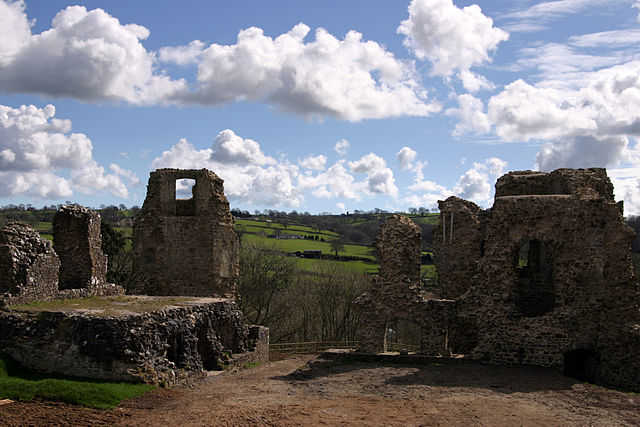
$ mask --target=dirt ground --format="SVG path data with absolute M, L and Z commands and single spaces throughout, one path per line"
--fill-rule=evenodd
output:
M 545 369 L 500 367 L 471 364 L 457 365 L 404 365 L 326 360 L 314 355 L 269 362 L 254 368 L 228 372 L 199 381 L 168 389 L 159 389 L 124 402 L 114 410 L 96 410 L 58 403 L 44 402 L 0 404 L 0 425 L 64 425 L 185 426 L 200 425 L 221 426 L 254 425 L 389 425 L 406 426 L 429 425 L 591 425 L 595 426 L 640 425 L 640 395 L 620 392 L 578 382 Z

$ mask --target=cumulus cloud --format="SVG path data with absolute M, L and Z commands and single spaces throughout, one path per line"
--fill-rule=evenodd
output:
M 313 196 L 321 198 L 338 198 L 356 200 L 362 200 L 362 194 L 365 190 L 367 184 L 363 182 L 356 182 L 354 176 L 346 169 L 344 160 L 340 160 L 328 168 L 326 171 L 313 176 L 308 175 L 299 177 L 298 183 L 300 189 L 311 190 Z
M 0 0 L 0 89 L 8 93 L 34 93 L 57 97 L 70 97 L 87 101 L 105 100 L 129 102 L 135 104 L 195 104 L 212 105 L 243 100 L 273 104 L 283 110 L 309 118 L 331 117 L 343 120 L 356 121 L 401 116 L 426 116 L 441 109 L 440 104 L 428 100 L 426 91 L 420 84 L 412 62 L 398 59 L 383 46 L 373 41 L 364 40 L 362 34 L 351 30 L 341 40 L 320 27 L 316 30 L 314 40 L 305 41 L 311 28 L 302 23 L 274 38 L 265 35 L 262 29 L 253 27 L 239 31 L 236 45 L 209 44 L 195 40 L 186 45 L 160 48 L 157 53 L 146 50 L 141 42 L 150 36 L 149 30 L 137 24 L 123 24 L 102 9 L 87 10 L 84 6 L 69 6 L 55 16 L 49 29 L 39 34 L 32 34 L 23 1 Z M 197 65 L 197 80 L 189 84 L 185 78 L 171 79 L 166 70 L 158 69 L 165 64 L 180 66 Z
M 454 193 L 459 197 L 470 200 L 480 204 L 485 204 L 490 198 L 493 185 L 498 177 L 504 173 L 507 163 L 499 158 L 492 157 L 486 160 L 482 163 L 475 162 L 471 168 L 462 175 L 454 188 Z
M 404 42 L 407 47 L 412 50 L 419 59 L 427 59 L 433 63 L 432 74 L 437 75 L 448 76 L 457 70 L 466 70 L 489 61 L 489 52 L 495 50 L 499 43 L 508 39 L 508 33 L 498 28 L 494 27 L 492 19 L 484 15 L 478 5 L 472 5 L 461 9 L 454 5 L 452 0 L 413 0 L 409 6 L 409 18 L 401 23 L 397 31 L 406 36 Z
M 334 151 L 337 153 L 341 155 L 345 155 L 349 149 L 350 145 L 349 141 L 343 139 L 339 141 L 334 145 Z
M 184 46 L 168 47 L 159 48 L 158 57 L 161 62 L 170 63 L 182 66 L 192 64 L 197 64 L 205 47 L 205 44 L 199 40 L 195 40 Z
M 491 98 L 488 103 L 488 116 L 498 135 L 505 141 L 518 141 L 541 140 L 552 141 L 543 147 L 537 157 L 538 165 L 546 169 L 560 166 L 573 167 L 583 167 L 596 165 L 613 166 L 628 159 L 629 137 L 638 138 L 640 134 L 640 62 L 634 61 L 625 64 L 600 70 L 589 74 L 587 84 L 576 90 L 534 86 L 519 80 L 509 85 L 500 93 Z
M 375 194 L 386 194 L 397 198 L 398 189 L 395 183 L 393 172 L 388 168 L 384 159 L 373 153 L 369 153 L 357 161 L 349 162 L 349 166 L 352 172 L 362 174 L 366 174 L 366 190 Z
M 50 29 L 39 34 L 31 34 L 31 29 L 24 11 L 24 3 L 19 1 L 14 3 L 0 2 L 0 15 L 7 25 L 1 25 L 0 60 L 0 87 L 7 92 L 37 93 L 57 97 L 67 96 L 89 101 L 102 99 L 125 100 L 134 103 L 147 103 L 170 98 L 177 92 L 187 90 L 185 81 L 173 81 L 166 76 L 154 72 L 153 65 L 154 57 L 139 42 L 148 37 L 149 31 L 144 27 L 135 24 L 121 25 L 119 21 L 101 9 L 88 10 L 81 6 L 70 6 L 58 13 L 54 18 Z
M 405 146 L 400 149 L 396 154 L 401 170 L 406 170 L 412 168 L 412 163 L 415 159 L 417 155 L 416 151 L 410 148 Z
M 387 165 L 384 159 L 372 153 L 352 162 L 342 159 L 327 167 L 327 157 L 323 155 L 309 155 L 295 165 L 290 162 L 284 157 L 276 160 L 264 154 L 258 142 L 243 138 L 228 129 L 218 133 L 211 148 L 197 149 L 184 138 L 151 162 L 151 169 L 167 167 L 187 169 L 209 168 L 225 180 L 225 193 L 232 202 L 241 202 L 259 205 L 295 207 L 302 205 L 307 193 L 319 198 L 360 200 L 378 195 L 397 196 L 398 191 L 392 171 Z M 232 147 L 225 145 L 230 141 L 234 141 Z M 356 179 L 356 175 L 363 175 L 362 179 Z M 224 150 L 225 155 L 219 155 Z
M 238 136 L 230 129 L 226 129 L 219 133 L 215 138 L 212 150 L 211 157 L 214 161 L 225 164 L 232 164 L 245 165 L 252 164 L 261 166 L 262 165 L 275 163 L 275 160 L 264 155 L 259 145 L 256 141 L 249 139 L 244 139 Z
M 627 154 L 628 138 L 619 136 L 609 137 L 595 137 L 591 135 L 583 135 L 564 138 L 553 142 L 544 144 L 540 151 L 536 154 L 536 167 L 541 170 L 548 171 L 563 167 L 574 168 L 599 167 L 604 167 L 614 165 L 627 158 Z
M 625 215 L 640 215 L 640 167 L 632 167 L 612 169 L 608 169 L 608 174 L 614 186 L 615 195 L 618 200 L 624 200 L 624 210 Z
M 491 128 L 491 124 L 487 115 L 484 111 L 484 106 L 483 101 L 469 94 L 463 94 L 458 96 L 458 100 L 459 108 L 447 110 L 447 114 L 458 116 L 460 120 L 456 125 L 453 132 L 454 136 L 459 136 L 469 132 L 480 134 L 489 132 Z
M 212 148 L 198 150 L 185 139 L 181 139 L 178 143 L 153 160 L 151 165 L 153 169 L 169 167 L 173 168 L 192 169 L 207 168 L 213 171 L 225 180 L 225 194 L 233 201 L 241 201 L 265 205 L 282 205 L 290 207 L 297 207 L 303 199 L 303 195 L 294 186 L 294 179 L 299 173 L 297 167 L 286 162 L 278 164 L 271 158 L 264 156 L 257 142 L 239 137 L 232 131 L 227 129 L 219 133 L 215 139 Z
M 108 174 L 92 157 L 92 142 L 83 134 L 71 133 L 71 121 L 55 118 L 55 108 L 52 104 L 40 109 L 32 105 L 16 108 L 0 105 L 0 192 L 0 196 L 14 196 L 23 195 L 49 199 L 70 197 L 76 190 L 85 193 L 107 191 L 118 197 L 128 198 L 129 192 L 120 177 L 124 175 L 134 186 L 138 178 L 130 171 L 121 168 L 117 165 L 112 165 L 113 174 Z M 69 172 L 70 180 L 57 173 Z
M 487 80 L 484 76 L 479 75 L 468 70 L 463 70 L 458 73 L 458 77 L 462 82 L 464 88 L 469 92 L 473 93 L 477 92 L 481 90 L 490 90 L 495 88 L 495 85 Z
M 409 62 L 398 60 L 382 46 L 373 41 L 364 41 L 360 33 L 350 30 L 342 41 L 321 28 L 316 29 L 314 41 L 304 42 L 311 28 L 300 22 L 288 32 L 273 39 L 265 35 L 262 29 L 253 27 L 240 31 L 235 45 L 212 44 L 201 52 L 197 78 L 198 86 L 194 92 L 185 93 L 180 100 L 208 105 L 239 100 L 262 101 L 274 103 L 284 110 L 308 117 L 326 116 L 353 121 L 372 118 L 384 118 L 404 115 L 417 116 L 426 116 L 440 109 L 438 104 L 426 102 L 426 91 L 417 82 L 413 65 Z
M 325 169 L 325 166 L 328 158 L 324 155 L 313 156 L 315 155 L 309 155 L 299 162 L 300 166 L 306 169 L 315 170 L 321 170 Z

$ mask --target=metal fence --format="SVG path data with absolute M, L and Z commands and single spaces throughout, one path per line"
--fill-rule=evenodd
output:
M 319 353 L 331 349 L 357 349 L 359 346 L 359 341 L 324 341 L 322 342 L 297 342 L 275 343 L 270 343 L 269 348 L 271 353 L 282 354 L 310 354 Z M 418 351 L 419 347 L 415 345 L 404 344 L 400 343 L 388 343 L 387 347 L 388 351 L 398 351 L 403 350 L 414 351 Z

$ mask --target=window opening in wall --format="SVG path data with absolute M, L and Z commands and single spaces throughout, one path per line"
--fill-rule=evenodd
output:
M 526 242 L 520 246 L 516 255 L 516 268 L 518 272 L 519 280 L 516 292 L 516 304 L 525 317 L 534 317 L 542 315 L 549 312 L 555 308 L 555 288 L 553 276 L 553 262 L 552 257 L 547 245 L 543 242 L 534 239 Z
M 192 179 L 185 178 L 176 180 L 176 216 L 195 216 L 195 201 L 194 192 L 196 181 Z

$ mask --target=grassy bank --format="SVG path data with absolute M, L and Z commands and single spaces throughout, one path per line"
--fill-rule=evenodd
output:
M 143 384 L 108 382 L 68 377 L 59 375 L 39 373 L 26 369 L 6 355 L 0 355 L 0 398 L 24 401 L 29 401 L 37 397 L 55 401 L 59 401 L 98 408 L 112 408 L 116 406 L 123 400 L 137 396 L 153 389 L 153 385 Z

